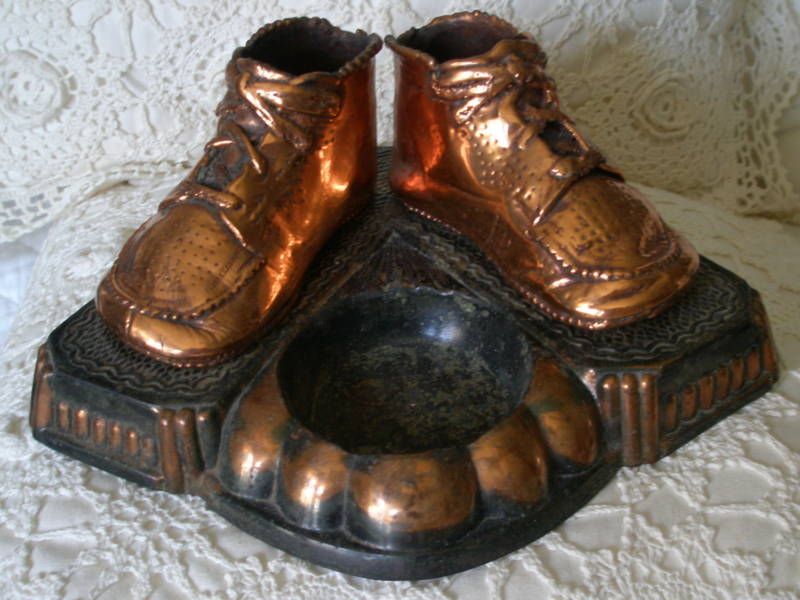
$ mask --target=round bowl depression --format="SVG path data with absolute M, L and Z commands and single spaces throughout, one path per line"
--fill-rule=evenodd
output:
M 525 336 L 512 318 L 460 294 L 441 294 L 427 290 L 396 290 L 352 297 L 316 314 L 298 336 L 293 339 L 279 360 L 278 377 L 289 410 L 304 426 L 353 454 L 400 454 L 469 444 L 513 411 L 523 397 L 531 377 L 532 351 Z

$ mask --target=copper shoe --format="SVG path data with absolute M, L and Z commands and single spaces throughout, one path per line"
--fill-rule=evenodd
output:
M 647 200 L 631 187 L 577 131 L 572 121 L 561 112 L 552 80 L 545 73 L 546 56 L 532 38 L 500 19 L 477 11 L 437 18 L 428 25 L 385 40 L 396 54 L 395 145 L 390 182 L 411 209 L 452 227 L 475 242 L 515 287 L 551 316 L 583 328 L 614 327 L 657 314 L 685 287 L 698 267 L 698 255 L 691 245 L 665 224 Z
M 244 47 L 236 50 L 226 70 L 227 92 L 218 108 L 218 130 L 199 163 L 159 206 L 158 212 L 133 234 L 97 290 L 97 307 L 105 322 L 123 341 L 154 358 L 179 366 L 208 365 L 228 358 L 245 347 L 289 305 L 310 262 L 335 229 L 366 203 L 374 183 L 376 147 L 373 55 L 381 48 L 380 38 L 361 32 L 346 32 L 321 19 L 299 18 L 275 22 L 259 30 Z

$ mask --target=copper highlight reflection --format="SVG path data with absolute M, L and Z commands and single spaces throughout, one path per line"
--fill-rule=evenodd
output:
M 235 415 L 237 424 L 222 441 L 221 459 L 228 473 L 227 477 L 238 491 L 252 495 L 268 495 L 271 489 L 271 482 L 265 483 L 270 489 L 263 489 L 265 476 L 274 474 L 287 431 L 290 425 L 291 417 L 283 402 L 275 373 L 271 370 L 243 397 Z
M 154 358 L 179 366 L 202 366 L 225 360 L 243 348 L 288 307 L 310 262 L 334 230 L 365 204 L 374 184 L 376 153 L 373 55 L 381 48 L 378 36 L 346 32 L 321 19 L 298 18 L 275 22 L 256 33 L 244 48 L 237 49 L 226 69 L 227 92 L 217 110 L 219 121 L 216 137 L 207 144 L 205 155 L 182 183 L 162 202 L 157 213 L 132 235 L 97 291 L 97 308 L 108 325 L 123 341 Z
M 48 352 L 43 344 L 38 350 L 34 379 L 34 385 L 32 395 L 32 409 L 30 415 L 30 425 L 34 430 L 43 428 L 51 424 L 53 417 L 53 407 L 54 395 L 51 384 L 53 369 Z
M 553 359 L 545 359 L 537 362 L 531 381 L 531 385 L 525 397 L 524 402 L 535 416 L 545 441 L 558 463 L 567 468 L 587 467 L 594 463 L 598 456 L 600 443 L 599 416 L 588 392 L 578 380 L 570 378 L 560 366 Z
M 473 513 L 478 485 L 469 457 L 464 453 L 453 451 L 444 457 L 442 452 L 404 455 L 385 455 L 378 458 L 374 464 L 364 470 L 358 469 L 351 473 L 350 491 L 355 504 L 378 530 L 393 533 L 418 533 L 449 529 L 464 523 Z
M 622 178 L 587 141 L 560 108 L 553 81 L 545 74 L 546 56 L 533 39 L 502 20 L 477 11 L 437 18 L 426 26 L 386 40 L 396 55 L 395 144 L 390 183 L 413 211 L 451 226 L 473 240 L 497 265 L 508 280 L 547 314 L 580 327 L 597 328 L 617 326 L 653 315 L 663 309 L 687 285 L 700 263 L 696 251 L 679 235 L 667 226 L 643 196 L 623 182 Z
M 305 438 L 295 452 L 284 454 L 281 466 L 281 474 L 283 491 L 294 507 L 299 508 L 300 517 L 297 519 L 301 525 L 313 525 L 319 527 L 322 513 L 325 512 L 325 505 L 344 491 L 348 477 L 347 455 L 342 449 L 307 432 L 298 434 Z M 330 513 L 339 510 L 337 505 Z
M 548 472 L 547 463 L 547 451 L 534 419 L 528 410 L 521 406 L 511 416 L 488 432 L 471 445 L 470 449 L 473 462 L 482 493 L 487 497 L 495 494 L 518 503 L 531 505 L 539 502 L 547 491 Z

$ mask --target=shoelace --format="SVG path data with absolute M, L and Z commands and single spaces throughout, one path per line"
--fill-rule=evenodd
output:
M 243 200 L 235 194 L 206 186 L 191 180 L 187 179 L 181 182 L 161 204 L 160 208 L 165 208 L 173 204 L 201 199 L 223 209 L 236 210 L 242 205 Z M 206 144 L 205 149 L 206 156 L 211 150 L 233 146 L 242 149 L 247 156 L 252 167 L 258 174 L 265 175 L 267 168 L 266 161 L 255 149 L 245 133 L 240 127 L 231 121 L 227 120 L 221 123 L 216 136 Z
M 318 81 L 312 86 L 302 86 L 292 81 L 270 80 L 255 80 L 251 74 L 245 71 L 239 78 L 236 85 L 237 92 L 250 106 L 262 121 L 266 127 L 301 151 L 307 150 L 312 142 L 309 130 L 291 118 L 292 113 L 331 119 L 338 114 L 342 97 L 334 87 L 328 88 Z
M 575 170 L 585 171 L 602 162 L 602 157 L 579 132 L 572 121 L 561 111 L 554 83 L 544 72 L 546 61 L 544 53 L 532 42 L 520 40 L 509 40 L 496 46 L 495 51 L 476 59 L 459 60 L 443 67 L 434 79 L 433 90 L 439 97 L 456 103 L 454 116 L 458 125 L 466 124 L 480 108 L 504 94 L 511 94 L 510 102 L 516 104 L 518 116 L 528 126 L 521 130 L 516 142 L 520 148 L 533 137 L 542 135 L 549 123 L 555 123 L 565 131 L 571 140 L 571 151 L 567 153 L 570 161 L 557 161 L 551 173 L 556 179 L 572 175 Z
M 546 143 L 552 153 L 552 161 L 546 167 L 546 174 L 558 181 L 576 181 L 601 165 L 606 169 L 603 157 L 579 132 L 572 121 L 561 111 L 554 83 L 545 73 L 546 57 L 536 44 L 528 40 L 507 40 L 496 45 L 492 51 L 478 58 L 453 61 L 441 68 L 432 81 L 434 93 L 442 99 L 453 102 L 455 122 L 460 126 L 466 124 L 478 110 L 493 101 L 501 102 L 506 106 L 512 106 L 514 118 L 519 120 L 520 126 L 513 142 L 517 148 L 523 148 L 536 136 Z M 557 205 L 562 194 L 558 192 L 539 199 L 529 205 L 525 203 L 530 222 L 535 225 Z
M 244 101 L 273 134 L 291 144 L 300 152 L 306 151 L 312 143 L 312 133 L 309 128 L 292 118 L 293 114 L 313 116 L 326 120 L 336 117 L 340 109 L 341 97 L 339 92 L 333 85 L 327 86 L 319 81 L 306 87 L 288 79 L 256 79 L 247 67 L 258 68 L 246 61 L 242 61 L 237 67 L 243 71 L 235 77 L 234 87 L 240 100 L 230 101 L 223 100 L 216 111 L 221 120 L 217 135 L 204 146 L 206 155 L 215 149 L 233 146 L 244 151 L 252 168 L 260 175 L 266 174 L 267 165 L 242 128 L 234 122 L 239 101 Z M 200 199 L 224 209 L 235 210 L 242 205 L 243 200 L 232 193 L 212 188 L 190 180 L 183 180 L 161 204 L 161 208 L 177 203 Z

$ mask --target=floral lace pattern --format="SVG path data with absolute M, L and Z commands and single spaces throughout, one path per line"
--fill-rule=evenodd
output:
M 328 17 L 339 26 L 396 34 L 438 15 L 466 8 L 462 0 L 440 3 L 412 0 L 382 3 L 376 8 L 366 0 L 337 3 L 326 0 L 263 0 L 253 3 L 170 0 L 131 1 L 75 0 L 48 4 L 27 0 L 0 7 L 0 135 L 7 143 L 0 148 L 0 160 L 5 167 L 0 177 L 0 241 L 12 239 L 56 217 L 68 202 L 136 178 L 171 175 L 182 172 L 197 159 L 214 130 L 213 108 L 222 96 L 224 67 L 235 47 L 266 21 L 304 14 Z M 490 0 L 481 6 L 535 34 L 550 57 L 550 72 L 557 81 L 567 111 L 610 159 L 634 180 L 691 196 L 742 213 L 800 219 L 775 140 L 776 124 L 796 93 L 800 76 L 798 18 L 790 0 L 702 0 L 614 0 L 515 1 Z M 392 64 L 388 51 L 378 55 L 379 137 L 385 143 L 391 139 Z
M 46 7 L 33 0 L 0 4 L 0 131 L 3 135 L 0 204 L 2 235 L 10 238 L 50 219 L 54 222 L 31 277 L 30 288 L 7 343 L 0 367 L 4 377 L 0 400 L 0 598 L 354 598 L 441 599 L 528 598 L 796 598 L 800 591 L 800 290 L 800 233 L 775 221 L 737 216 L 724 209 L 779 215 L 789 212 L 791 196 L 772 137 L 773 122 L 795 91 L 799 36 L 788 2 L 693 1 L 571 0 L 560 3 L 488 0 L 482 7 L 542 36 L 566 108 L 605 153 L 633 179 L 682 192 L 702 202 L 647 188 L 666 221 L 684 233 L 703 254 L 741 275 L 763 294 L 781 356 L 783 376 L 777 388 L 655 465 L 623 470 L 593 502 L 541 540 L 489 565 L 436 581 L 384 583 L 345 576 L 296 559 L 248 536 L 205 508 L 201 500 L 149 491 L 51 451 L 32 440 L 26 420 L 36 349 L 50 330 L 88 300 L 124 241 L 186 172 L 214 131 L 212 112 L 223 91 L 222 70 L 233 48 L 265 21 L 295 14 L 321 14 L 344 26 L 398 33 L 433 16 L 465 7 L 462 2 L 428 3 L 414 0 L 376 5 L 362 0 L 240 3 L 164 0 L 114 2 L 72 1 Z M 390 139 L 391 60 L 380 53 L 379 99 L 382 140 Z

